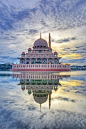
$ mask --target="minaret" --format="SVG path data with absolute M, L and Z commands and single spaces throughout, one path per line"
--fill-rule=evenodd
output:
M 40 33 L 40 40 L 41 38 L 41 31 Z
M 49 93 L 49 108 L 50 110 L 51 102 L 51 93 Z
M 51 37 L 49 32 L 49 48 L 51 48 Z

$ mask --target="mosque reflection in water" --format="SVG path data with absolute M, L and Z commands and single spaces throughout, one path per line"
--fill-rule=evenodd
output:
M 32 73 L 25 73 L 15 74 L 11 75 L 14 77 L 12 78 L 18 78 L 20 79 L 20 83 L 17 85 L 21 85 L 21 88 L 24 92 L 24 90 L 28 90 L 28 92 L 29 96 L 32 92 L 33 96 L 33 97 L 36 103 L 40 104 L 40 110 L 41 108 L 41 104 L 45 103 L 49 97 L 49 110 L 51 105 L 51 100 L 52 90 L 53 90 L 57 91 L 58 89 L 58 85 L 62 85 L 59 83 L 59 79 L 66 78 L 70 76 L 68 75 L 57 75 L 53 74 L 46 72 L 48 73 L 36 73 L 30 72 Z

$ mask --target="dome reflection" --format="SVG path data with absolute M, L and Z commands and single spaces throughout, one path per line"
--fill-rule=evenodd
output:
M 31 95 L 29 94 L 33 94 L 33 98 L 36 103 L 40 104 L 40 108 L 41 108 L 41 104 L 45 103 L 48 99 L 49 97 L 49 108 L 50 110 L 51 102 L 51 98 L 52 90 L 57 91 L 58 89 L 58 85 L 62 85 L 59 83 L 59 79 L 66 78 L 70 76 L 68 75 L 56 75 L 52 73 L 48 72 L 43 73 L 39 73 L 31 72 L 32 73 L 27 73 L 13 74 L 12 76 L 15 78 L 19 78 L 20 80 L 19 84 L 17 85 L 21 85 L 21 88 L 24 92 L 24 90 L 28 90 L 28 94 Z

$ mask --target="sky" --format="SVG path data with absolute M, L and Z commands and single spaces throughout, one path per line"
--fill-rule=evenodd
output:
M 20 57 L 22 52 L 27 52 L 27 51 L 29 47 L 33 47 L 34 42 L 40 37 L 40 30 L 42 34 L 42 38 L 49 42 L 49 33 L 51 33 L 51 46 L 53 50 L 58 52 L 58 56 L 62 57 L 60 61 L 64 63 L 68 63 L 72 65 L 86 65 L 86 0 L 0 0 L 0 63 L 17 63 L 19 62 L 17 58 L 18 57 Z

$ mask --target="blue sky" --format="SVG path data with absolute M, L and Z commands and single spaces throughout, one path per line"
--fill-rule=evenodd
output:
M 48 33 L 51 33 L 52 41 L 52 49 L 58 52 L 58 55 L 62 57 L 61 61 L 59 61 L 65 63 L 69 63 L 72 65 L 76 64 L 77 65 L 86 65 L 86 0 L 0 0 L 0 63 L 5 63 L 9 62 L 18 63 L 17 57 L 21 56 L 21 54 L 23 51 L 27 52 L 28 47 L 32 47 L 35 40 L 39 38 L 39 34 L 41 30 L 42 35 L 42 39 L 43 37 L 48 43 Z

